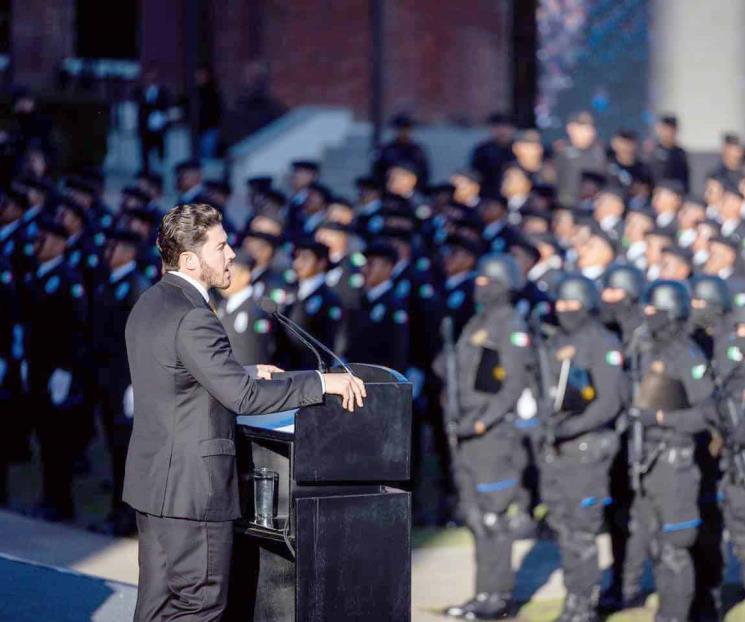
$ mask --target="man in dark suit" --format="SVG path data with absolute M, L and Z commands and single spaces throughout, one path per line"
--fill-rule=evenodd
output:
M 365 392 L 362 382 L 348 374 L 296 373 L 272 380 L 271 375 L 282 370 L 264 364 L 246 369 L 235 360 L 225 330 L 209 304 L 208 288 L 225 288 L 231 284 L 230 265 L 235 255 L 228 243 L 218 210 L 203 204 L 179 204 L 162 219 L 158 241 L 166 275 L 141 296 L 130 315 L 125 332 L 134 399 L 134 425 L 127 458 L 123 499 L 137 511 L 140 575 L 135 620 L 220 620 L 225 608 L 233 538 L 232 521 L 240 516 L 235 455 L 235 414 L 260 414 L 323 402 L 324 393 L 340 394 L 344 408 L 351 411 L 362 402 Z

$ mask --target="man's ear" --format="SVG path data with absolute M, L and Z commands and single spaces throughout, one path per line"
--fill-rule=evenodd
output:
M 183 263 L 184 267 L 188 270 L 195 270 L 197 266 L 197 260 L 196 255 L 192 252 L 184 252 L 181 256 L 183 259 Z

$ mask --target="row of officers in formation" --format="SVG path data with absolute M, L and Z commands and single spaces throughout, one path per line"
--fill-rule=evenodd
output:
M 458 497 L 457 514 L 477 537 L 477 595 L 446 614 L 467 619 L 495 619 L 511 613 L 513 580 L 509 551 L 515 538 L 530 532 L 532 511 L 542 502 L 559 541 L 568 593 L 562 620 L 594 620 L 599 576 L 595 537 L 606 519 L 614 542 L 614 583 L 602 601 L 611 608 L 633 604 L 641 596 L 640 575 L 646 557 L 654 559 L 662 620 L 716 619 L 721 568 L 722 508 L 736 552 L 745 556 L 745 524 L 737 511 L 745 496 L 737 470 L 741 389 L 737 386 L 743 329 L 743 211 L 742 149 L 736 137 L 726 136 L 720 166 L 708 175 L 704 197 L 688 195 L 685 155 L 675 142 L 675 119 L 659 120 L 655 167 L 641 161 L 633 134 L 617 133 L 608 152 L 599 145 L 591 116 L 580 112 L 567 123 L 567 141 L 549 155 L 535 129 L 514 132 L 503 117 L 495 117 L 492 138 L 475 149 L 471 169 L 455 172 L 446 184 L 426 185 L 427 158 L 412 137 L 409 121 L 398 119 L 398 135 L 378 153 L 370 176 L 356 179 L 358 197 L 340 197 L 320 181 L 320 166 L 311 160 L 292 163 L 287 195 L 268 177 L 249 178 L 239 226 L 225 215 L 225 227 L 237 252 L 230 288 L 212 295 L 239 362 L 271 362 L 287 369 L 316 367 L 316 359 L 275 321 L 271 311 L 276 307 L 350 361 L 381 364 L 402 371 L 412 383 L 414 395 L 415 512 L 420 523 L 450 519 L 449 496 Z M 119 535 L 134 531 L 133 514 L 121 501 L 121 483 L 134 410 L 123 333 L 128 314 L 141 292 L 162 276 L 156 242 L 164 184 L 158 174 L 143 174 L 122 190 L 117 210 L 105 205 L 102 174 L 90 169 L 54 182 L 42 166 L 29 166 L 4 189 L 0 211 L 0 409 L 5 424 L 0 455 L 0 502 L 7 502 L 7 464 L 29 459 L 32 435 L 38 440 L 42 469 L 41 499 L 33 514 L 52 520 L 73 518 L 72 477 L 82 469 L 98 416 L 111 457 L 113 487 L 110 516 L 96 528 Z M 199 161 L 186 161 L 176 168 L 178 203 L 206 202 L 224 212 L 234 201 L 228 183 L 204 179 Z M 436 456 L 442 466 L 436 507 L 418 488 L 431 461 Z

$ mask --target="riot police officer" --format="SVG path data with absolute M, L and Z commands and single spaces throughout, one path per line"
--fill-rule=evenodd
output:
M 741 581 L 745 586 L 745 419 L 743 405 L 745 401 L 745 367 L 742 363 L 745 353 L 745 306 L 735 305 L 731 313 L 731 328 L 723 340 L 724 344 L 714 362 L 718 380 L 716 423 L 726 442 L 722 465 L 723 475 L 720 488 L 723 505 L 724 522 L 735 554 L 741 564 Z
M 618 446 L 614 423 L 622 408 L 625 391 L 621 346 L 617 338 L 601 324 L 598 317 L 600 300 L 596 287 L 590 279 L 577 274 L 569 274 L 557 286 L 556 314 L 560 328 L 547 342 L 541 367 L 549 376 L 554 395 L 550 407 L 545 404 L 546 436 L 541 453 L 541 493 L 549 509 L 548 523 L 557 532 L 567 595 L 560 618 L 560 622 L 583 622 L 596 620 L 595 608 L 600 581 L 596 537 L 602 527 L 604 507 L 610 502 L 608 494 L 608 471 Z
M 644 335 L 633 344 L 631 365 L 635 396 L 631 407 L 632 423 L 630 450 L 635 497 L 632 505 L 630 526 L 632 537 L 629 543 L 624 570 L 624 599 L 632 599 L 637 594 L 646 554 L 652 553 L 659 600 L 656 622 L 681 622 L 688 619 L 694 592 L 694 571 L 689 548 L 694 544 L 701 521 L 698 504 L 700 472 L 695 460 L 695 434 L 706 430 L 706 414 L 713 387 L 705 356 L 688 336 L 686 323 L 690 314 L 690 299 L 687 287 L 679 281 L 658 280 L 651 284 L 645 296 Z
M 465 604 L 447 609 L 447 615 L 469 619 L 500 619 L 510 616 L 514 576 L 511 566 L 512 543 L 528 519 L 507 512 L 515 502 L 527 456 L 514 424 L 518 402 L 527 385 L 531 359 L 530 339 L 524 322 L 510 301 L 511 295 L 523 288 L 524 282 L 515 260 L 508 254 L 490 254 L 480 260 L 475 281 L 475 298 L 480 310 L 465 326 L 456 344 L 459 414 L 456 431 L 460 440 L 455 463 L 455 476 L 462 513 L 476 540 L 476 596 Z
M 613 503 L 606 508 L 606 515 L 613 554 L 612 581 L 608 589 L 601 597 L 600 604 L 602 609 L 612 611 L 622 608 L 622 579 L 624 559 L 627 541 L 629 536 L 628 527 L 630 508 L 633 496 L 628 475 L 628 440 L 625 417 L 618 420 L 619 448 L 610 469 L 610 492 Z M 618 335 L 626 352 L 631 344 L 634 334 L 643 321 L 643 313 L 639 303 L 645 288 L 645 281 L 643 273 L 633 265 L 624 263 L 615 263 L 608 268 L 603 277 L 601 319 L 606 326 Z

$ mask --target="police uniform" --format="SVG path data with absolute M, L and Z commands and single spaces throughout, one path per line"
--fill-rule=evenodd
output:
M 386 176 L 389 169 L 400 163 L 404 163 L 415 168 L 417 176 L 417 182 L 419 187 L 426 187 L 429 182 L 429 166 L 426 154 L 421 146 L 412 140 L 402 141 L 396 138 L 383 146 L 376 155 L 373 167 L 373 176 L 380 185 L 384 186 Z M 403 129 L 413 127 L 413 121 L 404 115 L 398 115 L 392 120 L 391 124 L 394 128 Z
M 291 320 L 332 350 L 335 348 L 337 333 L 342 321 L 343 313 L 341 302 L 334 292 L 324 283 L 325 273 L 319 273 L 307 283 L 300 282 L 297 292 L 284 312 Z M 314 353 L 289 333 L 283 333 L 278 352 L 282 366 L 287 369 L 315 369 L 318 363 Z
M 641 456 L 636 456 L 636 448 L 631 444 L 632 456 L 641 472 L 641 489 L 637 490 L 631 510 L 631 533 L 624 571 L 624 598 L 631 599 L 638 593 L 645 555 L 652 553 L 660 605 L 656 620 L 666 622 L 687 620 L 694 593 L 694 570 L 689 548 L 695 543 L 701 520 L 698 502 L 701 475 L 695 459 L 695 434 L 706 430 L 706 402 L 713 392 L 713 384 L 705 357 L 684 331 L 689 304 L 687 290 L 682 283 L 670 281 L 655 281 L 646 294 L 649 301 L 658 311 L 645 321 L 649 333 L 634 354 L 634 369 L 638 370 L 640 383 L 632 412 L 639 418 L 633 425 L 644 425 L 644 439 Z M 657 411 L 664 413 L 661 423 Z
M 20 322 L 20 303 L 15 278 L 9 262 L 0 257 L 0 418 L 4 431 L 0 445 L 0 505 L 5 505 L 7 501 L 7 467 L 19 450 L 19 446 L 27 440 L 19 432 L 25 431 L 20 418 L 19 402 L 21 386 L 20 365 L 23 355 L 23 334 Z
M 582 276 L 568 276 L 558 285 L 557 300 L 581 300 L 583 307 L 578 311 L 557 313 L 561 329 L 547 342 L 547 356 L 552 386 L 556 387 L 558 408 L 548 416 L 546 438 L 541 457 L 541 494 L 549 509 L 548 523 L 557 532 L 567 594 L 560 622 L 593 620 L 600 575 L 597 555 L 596 538 L 602 526 L 605 506 L 611 502 L 608 492 L 608 470 L 619 445 L 613 425 L 622 408 L 625 391 L 621 347 L 616 337 L 601 324 L 593 314 L 598 308 L 594 283 Z
M 520 280 L 518 267 L 510 256 L 486 255 L 480 265 L 479 274 L 491 279 L 487 285 L 477 287 L 477 295 L 484 308 L 469 320 L 456 344 L 459 418 L 456 423 L 459 440 L 455 470 L 460 509 L 475 538 L 476 564 L 476 597 L 467 603 L 447 610 L 448 615 L 470 619 L 492 619 L 506 617 L 511 613 L 514 576 L 511 564 L 513 541 L 522 536 L 529 519 L 519 513 L 517 501 L 527 456 L 515 425 L 518 402 L 525 392 L 532 360 L 530 340 L 525 323 L 510 303 L 510 290 L 516 288 Z M 480 435 L 475 429 L 478 421 L 486 430 Z M 495 283 L 488 274 L 501 280 Z
M 113 487 L 109 529 L 118 536 L 134 532 L 134 513 L 121 501 L 126 456 L 133 420 L 130 374 L 124 337 L 124 329 L 131 309 L 149 284 L 137 270 L 137 263 L 134 260 L 113 270 L 109 278 L 97 286 L 93 314 L 93 352 L 96 363 L 96 384 L 104 433 L 111 458 Z M 128 232 L 116 232 L 111 239 L 137 244 L 137 240 L 127 237 L 136 235 Z
M 71 488 L 75 453 L 81 444 L 79 427 L 83 408 L 83 369 L 86 364 L 87 296 L 81 278 L 66 265 L 63 255 L 59 256 L 39 266 L 35 273 L 27 275 L 25 287 L 24 319 L 26 323 L 29 391 L 36 417 L 36 428 L 40 443 L 43 486 L 42 516 L 58 519 L 71 518 L 74 512 Z M 64 231 L 57 230 L 55 234 L 64 236 Z M 58 225 L 46 225 L 47 230 Z
M 271 316 L 263 310 L 253 296 L 253 287 L 249 286 L 220 301 L 217 307 L 217 313 L 226 331 L 236 360 L 243 365 L 252 365 L 274 361 L 276 352 L 277 325 Z
M 409 319 L 405 304 L 396 297 L 392 282 L 389 280 L 372 290 L 367 291 L 363 297 L 359 309 L 350 312 L 342 347 L 347 361 L 354 362 L 362 362 L 381 365 L 392 368 L 403 373 L 407 368 L 409 357 Z

